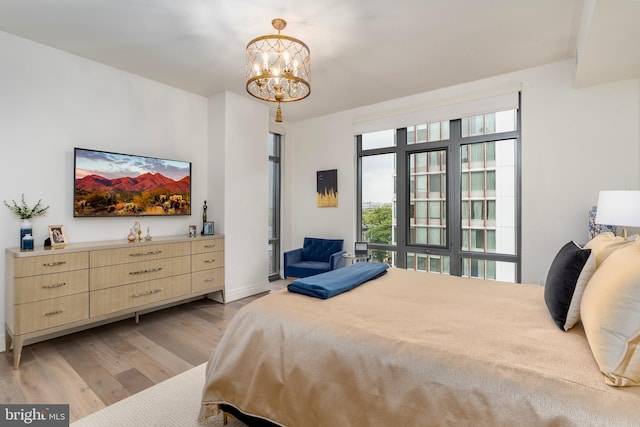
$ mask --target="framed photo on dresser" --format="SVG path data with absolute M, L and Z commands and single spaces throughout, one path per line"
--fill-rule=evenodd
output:
M 67 240 L 65 234 L 64 225 L 49 225 L 48 228 L 49 235 L 52 247 L 63 247 L 67 245 Z
M 214 233 L 214 222 L 205 222 L 204 221 L 202 234 L 205 235 L 213 235 Z

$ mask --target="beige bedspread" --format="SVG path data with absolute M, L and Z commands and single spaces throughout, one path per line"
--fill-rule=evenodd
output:
M 580 324 L 568 332 L 562 332 L 551 320 L 543 299 L 543 288 L 539 286 L 484 281 L 391 269 L 385 276 L 328 300 L 322 300 L 283 291 L 268 295 L 247 305 L 232 319 L 224 336 L 208 364 L 202 401 L 201 420 L 217 412 L 217 403 L 228 403 L 246 413 L 265 418 L 289 427 L 318 426 L 426 426 L 446 425 L 503 426 L 620 426 L 640 424 L 640 388 L 615 388 L 607 386 L 595 362 Z

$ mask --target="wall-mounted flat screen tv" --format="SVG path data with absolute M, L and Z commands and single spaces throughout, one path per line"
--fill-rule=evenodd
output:
M 191 215 L 191 162 L 179 161 L 136 155 L 115 153 L 81 148 L 74 148 L 74 217 L 162 216 Z

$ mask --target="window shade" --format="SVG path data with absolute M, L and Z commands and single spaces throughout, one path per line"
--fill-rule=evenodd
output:
M 416 105 L 400 108 L 383 110 L 382 106 L 378 112 L 363 116 L 354 118 L 353 127 L 355 135 L 372 132 L 406 127 L 415 125 L 460 118 L 485 113 L 518 109 L 519 84 L 517 88 L 511 87 L 504 89 L 505 93 L 487 95 L 481 98 L 469 99 L 470 97 L 460 97 L 455 100 L 443 101 L 437 101 L 430 105 Z

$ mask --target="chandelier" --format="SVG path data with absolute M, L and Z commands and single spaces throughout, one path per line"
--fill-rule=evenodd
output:
M 246 77 L 246 88 L 249 94 L 259 99 L 271 102 L 277 102 L 276 122 L 282 122 L 281 102 L 292 102 L 306 98 L 310 93 L 310 51 L 306 44 L 296 38 L 281 35 L 280 31 L 287 27 L 284 19 L 277 18 L 272 21 L 272 26 L 278 31 L 278 35 L 267 35 L 255 38 L 247 44 L 246 53 L 247 60 Z

